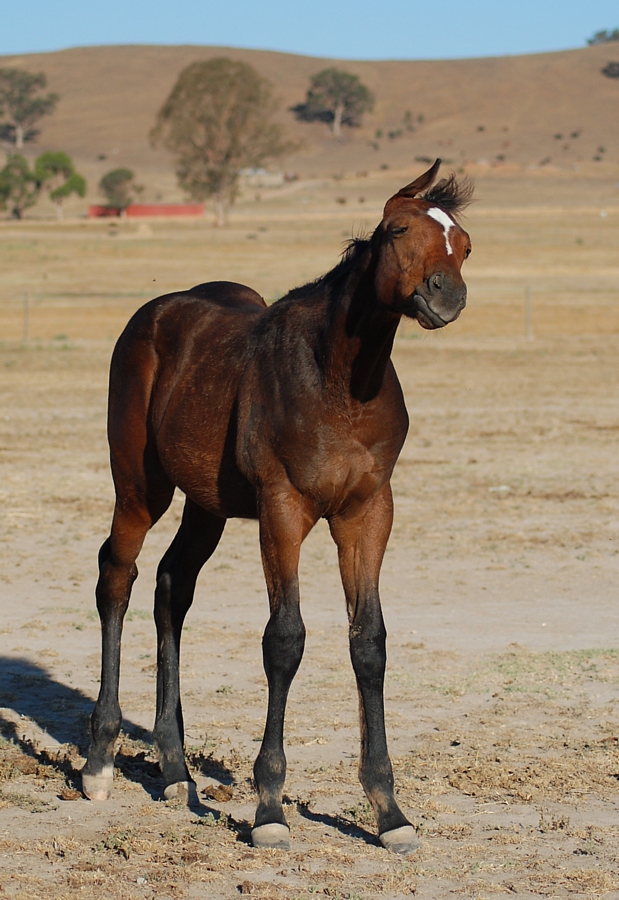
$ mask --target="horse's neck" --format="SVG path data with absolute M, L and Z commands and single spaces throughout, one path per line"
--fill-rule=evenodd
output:
M 337 300 L 333 299 L 331 323 L 329 339 L 330 347 L 329 359 L 332 376 L 345 385 L 353 399 L 363 402 L 373 399 L 380 390 L 389 361 L 400 316 L 388 310 L 378 299 L 375 292 L 371 261 L 362 271 L 353 272 L 347 281 L 346 288 Z

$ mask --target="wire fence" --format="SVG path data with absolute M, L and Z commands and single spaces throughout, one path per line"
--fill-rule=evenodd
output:
M 579 291 L 554 295 L 547 291 L 536 292 L 532 285 L 525 284 L 516 289 L 497 291 L 498 297 L 489 296 L 486 290 L 480 297 L 470 290 L 468 305 L 458 320 L 448 326 L 447 332 L 452 336 L 521 337 L 531 340 L 556 336 L 619 334 L 619 291 L 585 295 Z M 23 344 L 62 339 L 116 339 L 135 310 L 151 297 L 147 294 L 106 294 L 82 297 L 78 295 L 46 295 L 25 291 L 0 298 L 0 341 Z M 422 334 L 416 321 L 404 318 L 399 329 L 399 337 L 412 338 Z

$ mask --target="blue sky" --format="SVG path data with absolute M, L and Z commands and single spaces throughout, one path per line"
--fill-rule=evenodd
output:
M 80 0 L 6 0 L 0 37 L 0 54 L 39 52 L 75 46 L 107 44 L 207 44 L 277 50 L 316 56 L 350 59 L 403 59 L 467 57 L 530 53 L 580 47 L 596 30 L 619 28 L 619 5 L 616 0 L 436 0 L 306 0 L 302 3 L 285 0 L 174 0 L 106 0 L 93 3 Z

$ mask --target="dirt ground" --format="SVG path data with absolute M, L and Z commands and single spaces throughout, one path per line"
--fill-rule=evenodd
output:
M 241 207 L 229 230 L 216 233 L 207 223 L 51 224 L 36 221 L 0 224 L 0 518 L 0 897 L 15 898 L 278 898 L 471 897 L 619 897 L 619 491 L 617 479 L 619 317 L 617 248 L 619 217 L 610 187 L 583 182 L 526 184 L 507 178 L 479 184 L 487 200 L 466 221 L 475 245 L 469 270 L 470 306 L 455 326 L 432 335 L 408 324 L 396 342 L 394 356 L 411 416 L 410 432 L 393 480 L 397 515 L 380 582 L 388 631 L 387 724 L 400 802 L 420 832 L 421 850 L 405 860 L 388 855 L 379 845 L 356 774 L 358 743 L 356 699 L 335 550 L 323 522 L 306 540 L 301 565 L 303 608 L 308 634 L 305 658 L 291 691 L 287 721 L 287 815 L 293 832 L 291 852 L 253 850 L 248 841 L 254 806 L 250 769 L 262 734 L 266 693 L 259 645 L 268 607 L 254 522 L 232 521 L 200 580 L 184 633 L 182 683 L 189 756 L 203 805 L 193 810 L 161 800 L 161 783 L 150 745 L 155 689 L 155 636 L 151 610 L 155 568 L 180 519 L 181 496 L 147 539 L 125 629 L 121 697 L 125 719 L 118 750 L 114 800 L 92 804 L 78 794 L 88 718 L 99 684 L 99 631 L 93 597 L 97 549 L 106 535 L 113 503 L 104 431 L 107 369 L 113 341 L 132 310 L 154 293 L 222 276 L 250 282 L 270 298 L 332 266 L 345 235 L 360 224 L 349 206 L 332 203 L 329 184 L 259 208 Z M 366 190 L 367 222 L 376 222 L 393 174 L 377 176 Z M 526 288 L 531 298 L 531 337 L 526 338 Z

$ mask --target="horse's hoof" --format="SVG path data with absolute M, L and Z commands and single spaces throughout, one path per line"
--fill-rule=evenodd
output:
M 259 826 L 254 828 L 251 833 L 252 845 L 257 848 L 264 848 L 290 850 L 290 831 L 288 827 L 282 824 L 276 823 Z
M 180 781 L 167 786 L 164 790 L 164 798 L 166 801 L 175 800 L 191 805 L 199 804 L 195 782 L 191 781 Z
M 411 825 L 407 825 L 385 832 L 379 838 L 382 846 L 391 852 L 400 855 L 407 855 L 416 851 L 420 845 L 417 839 L 415 828 Z
M 85 796 L 92 801 L 105 801 L 110 799 L 113 788 L 113 766 L 107 766 L 102 769 L 100 773 L 95 775 L 82 771 L 82 790 Z

